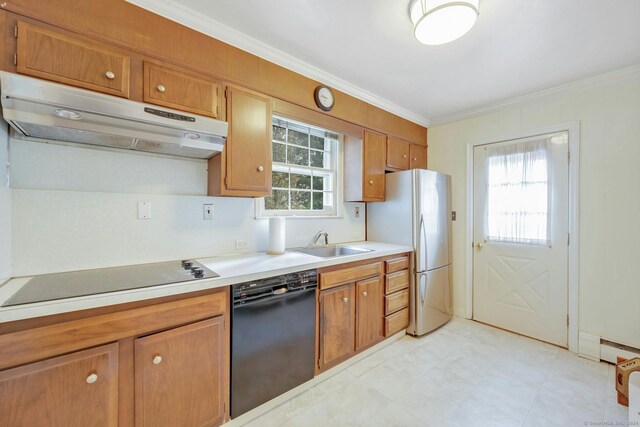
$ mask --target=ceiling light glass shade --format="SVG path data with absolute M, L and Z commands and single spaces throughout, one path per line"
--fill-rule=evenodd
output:
M 414 26 L 414 33 L 417 40 L 424 44 L 431 45 L 440 45 L 457 39 L 466 33 L 473 27 L 479 13 L 478 10 L 479 0 L 448 1 L 446 0 L 413 0 L 410 5 L 410 14 L 411 20 Z

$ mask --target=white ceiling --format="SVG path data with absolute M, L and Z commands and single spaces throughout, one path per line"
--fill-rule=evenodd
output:
M 480 0 L 480 15 L 474 28 L 459 40 L 440 46 L 425 46 L 415 40 L 408 14 L 409 0 L 287 0 L 272 1 L 256 0 L 127 0 L 136 4 L 380 106 L 422 124 L 446 121 L 481 107 L 640 63 L 640 0 Z

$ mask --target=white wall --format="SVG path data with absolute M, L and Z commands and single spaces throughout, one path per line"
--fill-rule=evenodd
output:
M 250 245 L 244 252 L 265 251 L 269 234 L 267 219 L 254 219 L 254 199 L 206 197 L 206 162 L 39 143 L 11 139 L 11 174 L 13 191 L 12 252 L 12 275 L 17 276 L 81 269 L 219 255 L 235 252 L 235 239 L 246 240 Z M 306 245 L 317 230 L 324 227 L 332 242 L 364 240 L 364 215 L 357 219 L 353 217 L 355 205 L 364 213 L 363 204 L 345 203 L 342 218 L 287 219 L 287 247 Z M 151 220 L 137 220 L 137 201 L 151 201 Z M 203 206 L 206 202 L 214 204 L 214 220 L 203 220 Z
M 457 211 L 458 218 L 453 227 L 454 251 L 454 307 L 457 314 L 465 315 L 466 281 L 465 260 L 468 249 L 465 244 L 467 176 L 466 166 L 467 144 L 474 141 L 503 136 L 571 121 L 580 120 L 580 194 L 579 329 L 619 343 L 640 347 L 640 221 L 640 71 L 617 80 L 557 95 L 551 95 L 480 116 L 430 128 L 428 132 L 429 148 L 429 168 L 453 175 L 453 209 Z
M 7 125 L 0 117 L 0 285 L 5 280 L 11 276 L 11 217 L 12 209 L 11 190 L 8 183 L 7 165 L 9 160 Z

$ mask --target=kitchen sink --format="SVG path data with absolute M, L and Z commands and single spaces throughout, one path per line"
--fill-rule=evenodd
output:
M 328 246 L 305 247 L 301 248 L 293 249 L 293 251 L 299 252 L 314 256 L 326 258 L 338 257 L 351 255 L 355 255 L 369 252 L 373 251 L 369 249 L 356 248 L 344 246 L 330 245 Z

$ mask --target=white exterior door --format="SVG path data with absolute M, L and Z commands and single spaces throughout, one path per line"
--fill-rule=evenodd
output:
M 553 134 L 474 147 L 473 288 L 473 319 L 567 348 L 568 317 L 568 132 Z

